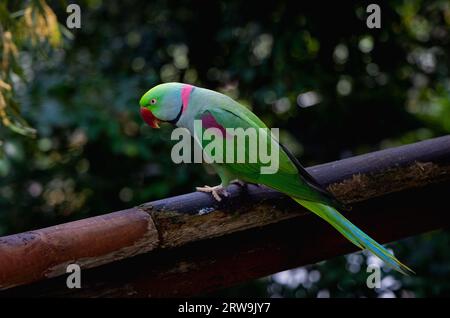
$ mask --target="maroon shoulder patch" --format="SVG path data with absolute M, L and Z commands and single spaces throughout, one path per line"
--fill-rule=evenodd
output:
M 221 131 L 222 136 L 230 137 L 229 134 L 226 133 L 226 129 L 219 123 L 217 121 L 212 114 L 208 113 L 205 113 L 201 118 L 202 122 L 202 126 L 206 129 L 211 128 L 215 128 Z

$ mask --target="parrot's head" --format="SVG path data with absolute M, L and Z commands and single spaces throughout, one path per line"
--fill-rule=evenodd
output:
M 184 87 L 189 85 L 178 83 L 164 83 L 166 84 L 161 84 L 154 87 L 145 93 L 140 100 L 140 113 L 144 121 L 153 128 L 159 128 L 159 123 L 162 122 L 176 123 L 180 117 L 184 109 L 182 96 Z

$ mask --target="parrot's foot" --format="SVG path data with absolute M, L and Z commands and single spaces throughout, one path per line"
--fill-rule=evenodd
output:
M 221 185 L 214 186 L 212 187 L 206 185 L 203 187 L 196 187 L 196 190 L 201 192 L 210 193 L 211 193 L 214 198 L 218 201 L 220 202 L 222 199 L 221 195 L 225 197 L 228 197 L 229 195 L 228 191 Z

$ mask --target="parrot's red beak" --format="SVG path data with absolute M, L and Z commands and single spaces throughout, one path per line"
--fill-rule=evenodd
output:
M 159 125 L 160 120 L 156 118 L 151 111 L 144 107 L 142 107 L 141 106 L 140 111 L 141 116 L 145 122 L 153 128 L 160 128 Z

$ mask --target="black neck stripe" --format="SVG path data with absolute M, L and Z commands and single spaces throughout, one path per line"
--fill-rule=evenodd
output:
M 183 102 L 182 100 L 180 107 L 180 109 L 177 115 L 174 119 L 165 121 L 166 122 L 170 123 L 174 125 L 176 125 L 176 124 L 179 120 L 183 112 Z M 189 97 L 190 97 L 192 93 L 195 89 L 195 87 L 193 87 L 189 95 Z
M 169 123 L 170 123 L 174 125 L 177 123 L 180 118 L 182 114 L 183 106 L 182 102 L 180 108 L 180 109 L 177 115 L 174 119 L 165 121 Z

